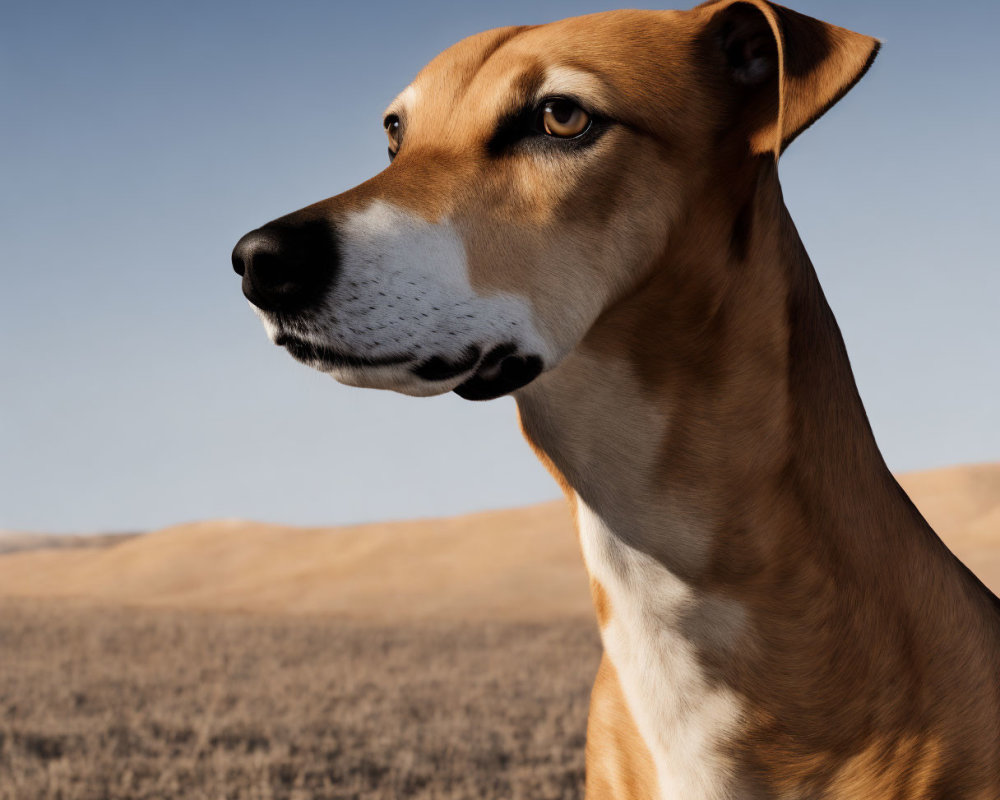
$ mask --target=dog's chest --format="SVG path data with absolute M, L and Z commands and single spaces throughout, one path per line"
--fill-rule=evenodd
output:
M 579 526 L 583 552 L 590 575 L 600 583 L 609 601 L 610 615 L 601 632 L 605 649 L 616 670 L 630 712 L 656 766 L 660 798 L 692 800 L 725 800 L 733 796 L 732 765 L 722 749 L 737 729 L 740 712 L 738 698 L 726 688 L 712 683 L 703 672 L 691 634 L 699 623 L 699 599 L 688 586 L 651 557 L 626 545 L 584 502 L 577 497 Z M 715 609 L 715 615 L 738 616 L 738 609 Z

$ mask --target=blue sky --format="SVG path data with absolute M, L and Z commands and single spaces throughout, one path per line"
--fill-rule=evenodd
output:
M 238 236 L 266 220 L 351 187 L 386 165 L 380 111 L 432 55 L 465 35 L 496 25 L 542 21 L 616 6 L 606 0 L 470 2 L 115 3 L 1 3 L 0 45 L 0 528 L 64 531 L 150 528 L 190 519 L 233 516 L 299 523 L 330 523 L 423 516 L 518 504 L 557 496 L 555 486 L 519 437 L 512 400 L 470 404 L 453 396 L 420 400 L 345 388 L 297 364 L 269 343 L 241 296 L 228 256 Z M 1000 261 L 996 239 L 1000 208 L 1000 70 L 994 49 L 1000 9 L 996 1 L 876 3 L 855 0 L 802 0 L 796 9 L 886 40 L 882 54 L 867 79 L 786 153 L 781 171 L 788 203 L 841 324 L 877 438 L 892 468 L 904 470 L 1000 458 Z

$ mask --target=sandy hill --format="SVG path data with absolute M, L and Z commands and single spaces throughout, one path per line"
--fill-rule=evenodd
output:
M 52 598 L 199 609 L 331 613 L 374 619 L 495 616 L 528 620 L 591 614 L 586 580 L 568 511 L 562 501 L 524 508 L 443 519 L 334 528 L 298 528 L 237 521 L 217 521 L 182 525 L 100 547 L 44 549 L 0 554 L 0 596 Z M 901 483 L 945 541 L 995 591 L 1000 592 L 1000 464 L 933 470 L 901 476 Z
M 217 521 L 178 525 L 102 549 L 51 549 L 0 555 L 0 596 L 75 598 L 155 606 L 276 612 L 329 612 L 367 618 L 434 617 L 496 615 L 539 620 L 556 615 L 589 613 L 587 585 L 568 511 L 562 502 L 444 519 L 330 528 L 299 528 L 240 521 Z

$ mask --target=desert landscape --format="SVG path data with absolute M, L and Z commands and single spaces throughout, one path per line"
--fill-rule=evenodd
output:
M 154 533 L 93 538 L 0 534 L 0 800 L 246 799 L 449 798 L 495 797 L 540 800 L 582 797 L 584 732 L 589 689 L 601 652 L 569 511 L 561 502 L 447 519 L 336 528 L 294 528 L 230 520 L 179 525 Z M 942 537 L 994 592 L 1000 591 L 1000 464 L 945 469 L 904 475 L 900 482 Z

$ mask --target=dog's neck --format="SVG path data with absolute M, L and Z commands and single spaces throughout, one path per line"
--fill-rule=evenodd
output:
M 691 755 L 670 744 L 712 729 L 720 739 L 769 742 L 767 754 L 748 748 L 732 756 L 758 777 L 799 761 L 817 765 L 816 754 L 856 746 L 857 726 L 871 724 L 857 703 L 878 711 L 877 735 L 891 739 L 938 704 L 924 690 L 952 680 L 930 654 L 939 646 L 965 653 L 968 641 L 999 641 L 991 597 L 943 546 L 898 486 L 879 453 L 858 394 L 839 331 L 783 202 L 774 164 L 757 164 L 739 188 L 707 189 L 671 237 L 659 264 L 642 285 L 608 309 L 566 361 L 518 394 L 524 434 L 557 475 L 576 510 L 605 645 L 660 774 L 682 774 Z M 673 692 L 704 711 L 682 729 L 670 710 L 655 712 L 656 704 L 668 705 Z M 713 796 L 709 778 L 688 777 L 669 786 L 681 797 Z M 908 682 L 918 669 L 925 689 L 902 697 L 883 677 L 894 672 Z M 663 670 L 669 684 L 658 696 L 651 671 Z M 996 695 L 996 687 L 968 686 L 969 696 Z
M 808 530 L 810 536 L 830 539 L 832 548 L 855 551 L 883 546 L 862 516 L 892 510 L 919 520 L 906 506 L 875 445 L 838 330 L 783 202 L 773 165 L 759 165 L 752 185 L 730 198 L 715 190 L 695 203 L 688 217 L 680 222 L 657 266 L 639 288 L 607 310 L 578 348 L 563 363 L 518 396 L 524 431 L 587 506 L 603 517 L 628 544 L 648 553 L 685 578 L 700 577 L 726 553 L 716 554 L 734 536 L 741 544 L 729 556 L 742 562 L 753 558 L 753 548 L 769 553 L 786 530 Z

